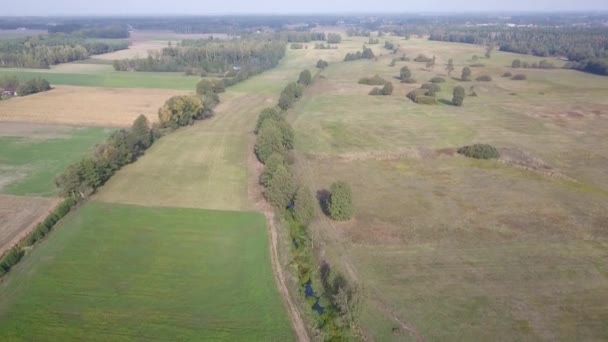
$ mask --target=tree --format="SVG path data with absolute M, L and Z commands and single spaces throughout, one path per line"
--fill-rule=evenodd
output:
M 321 59 L 319 60 L 318 61 L 316 65 L 317 68 L 322 69 L 326 68 L 328 66 L 328 62 L 325 61 Z
M 300 186 L 296 192 L 294 198 L 293 214 L 296 220 L 303 225 L 307 225 L 311 222 L 314 217 L 315 213 L 315 208 L 316 202 L 309 188 L 305 186 Z
M 274 120 L 266 120 L 262 125 L 258 133 L 258 135 L 254 149 L 258 159 L 264 164 L 273 153 L 277 153 L 283 156 L 288 152 L 283 143 L 283 134 Z
M 468 67 L 464 67 L 462 70 L 461 80 L 464 81 L 470 81 L 471 79 L 471 69 Z
M 152 142 L 152 138 L 150 126 L 147 117 L 143 115 L 139 115 L 135 120 L 131 128 L 131 131 L 137 143 L 141 150 L 145 150 L 150 146 Z
M 168 127 L 175 128 L 192 124 L 197 119 L 201 117 L 204 113 L 204 107 L 201 99 L 197 96 L 181 95 L 172 97 L 168 100 L 165 103 L 159 110 L 159 120 L 162 127 Z
M 488 59 L 492 58 L 491 57 L 491 55 L 495 47 L 494 44 L 491 43 L 487 45 L 485 53 L 485 57 Z
M 330 187 L 330 192 L 327 209 L 328 209 L 329 215 L 332 219 L 341 221 L 345 220 L 349 220 L 353 214 L 352 191 L 349 185 L 342 181 L 338 181 L 333 183 Z
M 383 87 L 381 90 L 381 95 L 383 95 L 387 96 L 392 94 L 393 90 L 393 85 L 391 82 L 387 82 Z
M 432 70 L 433 70 L 436 62 L 436 56 L 434 55 L 431 60 L 429 60 L 426 64 L 426 68 Z
M 459 148 L 457 152 L 468 157 L 478 159 L 495 159 L 499 157 L 499 152 L 494 146 L 486 144 L 473 144 L 475 145 L 466 146 Z
M 274 120 L 278 121 L 282 119 L 282 115 L 281 114 L 277 109 L 273 108 L 267 108 L 263 109 L 258 117 L 258 121 L 257 121 L 255 130 L 253 132 L 257 134 L 263 123 L 267 120 L 273 119 Z
M 202 95 L 209 93 L 217 93 L 215 94 L 221 93 L 225 91 L 225 86 L 223 80 L 218 80 L 202 79 L 197 83 L 196 90 L 197 94 Z
M 453 59 L 449 59 L 447 64 L 446 65 L 446 70 L 448 74 L 448 76 L 451 76 L 451 73 L 455 70 L 453 62 Z
M 517 59 L 516 59 L 512 61 L 512 68 L 519 68 L 523 65 L 522 64 L 521 60 Z
M 327 36 L 327 43 L 332 44 L 337 44 L 341 42 L 341 35 L 336 33 L 329 33 Z
M 260 177 L 260 182 L 264 187 L 268 187 L 272 178 L 279 166 L 286 166 L 285 158 L 282 154 L 278 153 L 273 153 L 267 158 L 264 169 Z
M 312 76 L 309 70 L 307 69 L 303 71 L 302 71 L 299 76 L 298 83 L 304 86 L 307 86 L 311 84 L 312 82 Z
M 269 202 L 278 208 L 283 209 L 290 205 L 294 195 L 297 186 L 294 178 L 290 171 L 283 165 L 279 165 L 273 174 L 266 189 L 265 194 Z
M 461 86 L 456 86 L 453 91 L 453 95 L 452 104 L 456 106 L 462 106 L 465 96 L 465 89 Z
M 399 77 L 402 82 L 404 82 L 409 79 L 410 79 L 412 75 L 410 70 L 408 66 L 403 66 L 400 70 L 400 75 Z

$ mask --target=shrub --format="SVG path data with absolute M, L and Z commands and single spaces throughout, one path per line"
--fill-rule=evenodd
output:
M 373 95 L 375 96 L 380 95 L 387 96 L 392 94 L 393 90 L 393 86 L 391 82 L 387 82 L 384 86 L 385 87 L 381 88 L 376 87 L 371 90 L 369 94 L 369 95 Z
M 383 79 L 383 78 L 376 74 L 372 77 L 367 77 L 361 78 L 358 82 L 359 84 L 372 85 L 384 85 L 387 81 Z
M 299 76 L 298 83 L 299 84 L 306 86 L 310 85 L 312 82 L 312 76 L 309 70 L 306 69 L 301 72 Z
M 19 262 L 24 255 L 24 251 L 16 248 L 12 248 L 0 261 L 0 276 L 2 276 L 7 273 L 11 268 Z
M 461 86 L 456 86 L 453 91 L 453 95 L 452 104 L 456 106 L 462 106 L 465 96 L 465 89 Z
M 436 93 L 441 91 L 441 90 L 440 86 L 434 83 L 424 83 L 421 87 L 421 89 L 427 89 L 428 91 L 426 95 L 430 96 L 434 96 Z
M 523 74 L 516 74 L 510 79 L 515 80 L 527 80 L 527 76 Z
M 320 69 L 323 69 L 327 67 L 328 66 L 328 62 L 321 59 L 317 61 L 316 67 Z
M 311 222 L 314 217 L 315 213 L 315 208 L 316 202 L 309 188 L 304 186 L 300 186 L 296 192 L 294 197 L 293 206 L 293 211 L 294 217 L 297 221 L 303 225 L 307 225 Z
M 512 61 L 512 68 L 519 68 L 523 65 L 522 64 L 521 60 L 517 59 L 516 59 Z
M 474 63 L 469 66 L 471 67 L 483 67 L 486 65 L 482 63 Z
M 511 72 L 508 71 L 506 72 L 501 76 L 504 77 L 511 77 L 513 76 Z
M 414 58 L 414 61 L 417 62 L 429 62 L 433 61 L 433 59 L 423 54 L 419 54 L 418 56 Z
M 334 220 L 340 220 L 338 221 L 348 220 L 352 217 L 353 213 L 352 195 L 352 191 L 349 185 L 343 181 L 339 181 L 333 183 L 330 188 L 330 193 L 328 201 L 328 208 L 329 216 Z
M 437 104 L 437 101 L 435 97 L 431 96 L 417 96 L 415 102 L 418 104 L 433 105 Z
M 465 67 L 462 69 L 461 80 L 464 81 L 470 81 L 471 79 L 471 70 L 469 67 Z
M 471 158 L 480 159 L 494 159 L 499 157 L 499 154 L 496 148 L 490 145 L 486 144 L 473 144 L 475 145 L 465 146 L 458 149 L 458 153 Z
M 433 83 L 444 83 L 445 81 L 445 79 L 441 77 L 437 76 L 432 78 L 431 78 L 430 82 Z
M 290 49 L 303 49 L 303 47 L 304 47 L 302 43 L 293 43 L 290 45 Z
M 492 81 L 492 77 L 488 75 L 481 75 L 476 78 L 476 81 L 484 82 L 488 82 Z

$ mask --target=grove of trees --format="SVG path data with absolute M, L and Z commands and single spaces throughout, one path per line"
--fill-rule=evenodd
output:
M 365 47 L 362 51 L 358 51 L 355 53 L 347 53 L 344 59 L 344 61 L 351 61 L 361 59 L 371 59 L 375 58 L 375 56 L 373 52 L 370 48 Z

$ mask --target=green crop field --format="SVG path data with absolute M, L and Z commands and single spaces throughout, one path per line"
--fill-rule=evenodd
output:
M 110 130 L 105 128 L 81 128 L 61 126 L 9 123 L 4 123 L 0 133 L 0 192 L 9 194 L 24 195 L 37 195 L 48 196 L 55 195 L 56 191 L 54 180 L 57 174 L 64 170 L 66 166 L 82 157 L 109 134 Z M 38 128 L 31 131 L 31 126 Z M 30 127 L 24 132 L 26 126 Z
M 261 214 L 242 212 L 223 212 L 192 209 L 158 208 L 96 203 L 88 203 L 69 217 L 47 240 L 24 259 L 0 287 L 0 341 L 38 341 L 79 340 L 98 341 L 143 340 L 286 341 L 293 338 L 290 326 L 275 286 L 269 260 L 268 241 L 264 218 Z
M 53 85 L 64 85 L 121 88 L 153 88 L 162 89 L 193 90 L 200 78 L 192 76 L 186 76 L 182 73 L 142 72 L 120 72 L 114 71 L 111 65 L 71 63 L 56 70 L 10 69 L 0 69 L 0 76 L 16 76 L 21 79 L 25 80 L 37 77 L 42 77 L 46 79 Z
M 608 217 L 605 212 L 608 194 L 608 161 L 606 138 L 608 107 L 606 78 L 569 70 L 511 70 L 510 65 L 513 58 L 538 62 L 541 58 L 494 51 L 492 59 L 479 58 L 484 67 L 473 68 L 473 78 L 486 74 L 493 78 L 492 82 L 460 82 L 460 69 L 471 64 L 472 55 L 484 56 L 482 46 L 415 40 L 391 39 L 401 47 L 397 55 L 376 47 L 377 59 L 330 63 L 288 115 L 296 131 L 296 173 L 316 191 L 327 189 L 333 181 L 344 180 L 353 187 L 355 214 L 352 220 L 338 223 L 321 216 L 312 225 L 315 237 L 324 241 L 323 258 L 365 287 L 367 301 L 360 320 L 365 335 L 381 341 L 402 341 L 421 336 L 428 340 L 516 340 L 604 340 L 608 338 L 608 263 Z M 437 74 L 445 78 L 436 105 L 417 105 L 404 96 Z M 502 154 L 500 160 L 487 161 L 471 160 L 455 154 L 458 147 L 474 143 L 492 143 Z M 357 84 L 359 79 L 377 74 L 395 85 L 393 96 L 368 96 L 371 86 Z M 400 61 L 389 67 L 391 60 L 404 54 L 412 58 L 422 53 L 438 59 L 432 71 L 422 63 Z M 450 105 L 454 86 L 463 85 L 469 95 L 461 108 Z M 396 78 L 402 65 L 408 65 L 417 84 L 401 84 Z M 339 45 L 342 57 L 348 48 L 360 47 L 367 39 L 353 37 Z M 500 76 L 506 71 L 526 74 L 529 80 L 519 82 Z M 456 70 L 448 77 L 444 64 L 453 57 Z M 312 55 L 315 51 L 294 50 L 293 54 Z

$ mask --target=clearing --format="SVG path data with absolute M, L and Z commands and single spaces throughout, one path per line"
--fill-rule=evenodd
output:
M 188 94 L 184 91 L 157 89 L 139 89 L 57 86 L 53 90 L 24 97 L 16 97 L 9 100 L 0 102 L 0 121 L 32 122 L 41 123 L 64 124 L 86 126 L 116 126 L 123 127 L 131 125 L 134 119 L 141 114 L 145 114 L 152 123 L 158 120 L 158 110 L 170 96 Z
M 263 215 L 257 213 L 212 211 L 193 209 L 158 208 L 96 203 L 88 203 L 77 212 L 72 214 L 39 246 L 11 271 L 11 275 L 0 286 L 0 340 L 151 340 L 209 340 L 230 341 L 239 340 L 284 341 L 293 339 L 291 328 L 275 286 L 269 260 L 268 238 Z
M 51 196 L 57 192 L 54 183 L 55 177 L 71 163 L 86 155 L 88 151 L 105 138 L 109 133 L 111 129 L 103 128 L 82 128 L 62 126 L 2 122 L 0 126 L 0 193 L 20 195 L 28 195 Z
M 0 194 L 0 255 L 2 255 L 9 249 L 27 236 L 28 233 L 34 229 L 39 222 L 43 221 L 46 217 L 60 201 L 59 199 L 38 197 L 5 195 Z
M 296 129 L 297 173 L 316 191 L 325 190 L 334 180 L 345 180 L 353 187 L 355 216 L 351 221 L 337 223 L 320 216 L 312 227 L 322 255 L 330 264 L 364 285 L 368 295 L 361 323 L 365 334 L 378 341 L 415 339 L 419 335 L 428 340 L 489 340 L 499 336 L 511 340 L 605 340 L 608 336 L 608 263 L 608 217 L 605 211 L 608 195 L 608 144 L 604 138 L 608 125 L 607 78 L 569 70 L 510 70 L 513 58 L 537 62 L 540 58 L 494 51 L 492 58 L 479 60 L 487 66 L 473 69 L 473 77 L 487 73 L 493 77 L 493 82 L 463 82 L 445 75 L 444 64 L 453 57 L 456 78 L 474 54 L 483 55 L 483 46 L 389 38 L 402 46 L 396 56 L 385 50 L 378 59 L 329 64 L 288 117 Z M 437 97 L 441 104 L 430 106 L 413 104 L 404 94 L 439 74 L 447 79 Z M 503 155 L 499 161 L 470 160 L 455 154 L 455 148 L 472 143 L 489 143 L 498 147 Z M 378 74 L 396 85 L 392 96 L 368 96 L 371 86 L 357 84 L 358 79 Z M 391 59 L 405 53 L 412 58 L 421 53 L 437 57 L 436 70 L 428 70 L 424 63 L 398 62 L 390 68 Z M 460 83 L 470 94 L 472 85 L 478 97 L 467 97 L 462 108 L 451 107 L 452 88 Z M 401 84 L 395 78 L 403 65 L 408 65 L 418 84 Z M 339 53 L 344 56 L 343 44 L 360 47 L 368 38 L 351 37 L 340 45 Z M 506 71 L 527 74 L 528 81 L 518 82 L 500 76 Z M 311 54 L 310 50 L 295 50 L 294 54 Z

